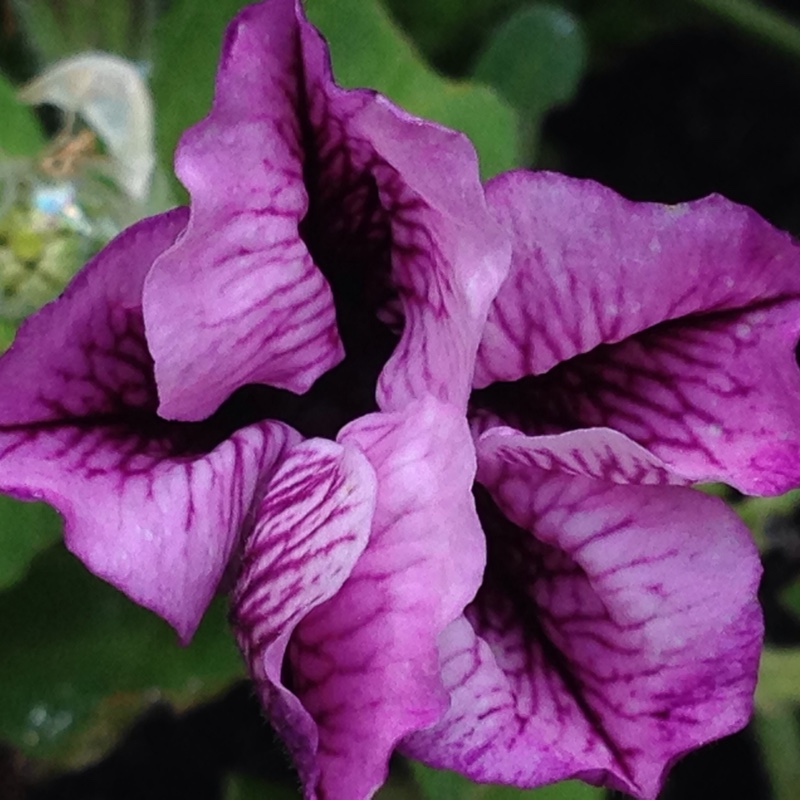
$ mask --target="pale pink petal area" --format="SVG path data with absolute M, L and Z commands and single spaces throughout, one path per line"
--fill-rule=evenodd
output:
M 320 768 L 317 784 L 306 783 L 306 797 L 366 800 L 384 782 L 393 747 L 405 734 L 434 723 L 445 711 L 449 700 L 438 673 L 437 637 L 462 611 L 478 589 L 485 560 L 483 537 L 471 494 L 475 468 L 474 453 L 463 415 L 433 399 L 410 404 L 407 412 L 373 414 L 349 425 L 341 434 L 342 444 L 356 446 L 365 453 L 377 474 L 377 504 L 368 545 L 346 582 L 330 600 L 312 610 L 299 624 L 288 648 L 288 666 L 294 692 L 315 722 L 319 739 L 318 750 L 308 758 Z
M 13 495 L 50 502 L 64 515 L 66 544 L 90 569 L 171 623 L 184 641 L 192 635 L 221 578 L 264 477 L 298 435 L 281 423 L 263 422 L 238 429 L 221 415 L 201 425 L 167 423 L 156 415 L 157 398 L 151 358 L 144 339 L 141 305 L 142 282 L 154 258 L 175 239 L 187 221 L 184 209 L 140 222 L 119 236 L 75 278 L 63 295 L 24 323 L 11 349 L 0 360 L 0 380 L 5 388 L 0 399 L 0 488 Z
M 512 270 L 491 311 L 479 354 L 475 385 L 504 382 L 476 392 L 472 402 L 497 414 L 508 424 L 534 434 L 553 433 L 580 427 L 610 427 L 625 433 L 689 480 L 723 480 L 748 493 L 767 494 L 784 491 L 800 481 L 800 373 L 794 353 L 800 336 L 800 250 L 795 242 L 749 210 L 717 196 L 675 206 L 629 202 L 598 184 L 548 173 L 514 172 L 493 180 L 486 189 L 490 204 L 513 238 Z
M 760 571 L 759 559 L 747 529 L 722 502 L 684 487 L 628 485 L 528 466 L 505 451 L 479 455 L 478 509 L 487 537 L 487 571 L 477 599 L 440 639 L 442 675 L 451 693 L 451 707 L 442 722 L 405 740 L 404 751 L 435 766 L 457 770 L 476 780 L 532 787 L 571 776 L 621 790 L 645 800 L 654 800 L 668 768 L 685 752 L 741 728 L 750 716 L 763 628 L 756 594 Z
M 244 547 L 241 568 L 232 597 L 232 623 L 267 714 L 292 755 L 304 784 L 313 787 L 318 779 L 317 751 L 318 739 L 315 722 L 285 682 L 284 664 L 287 644 L 298 623 L 341 588 L 368 542 L 376 495 L 375 473 L 367 460 L 356 447 L 316 439 L 294 446 L 272 478 L 257 511 L 257 522 Z
M 553 471 L 561 474 L 588 477 L 611 483 L 639 485 L 686 485 L 687 481 L 672 472 L 665 463 L 618 431 L 602 428 L 576 430 L 561 434 L 530 437 L 513 428 L 496 426 L 486 431 L 476 443 L 481 459 L 492 461 L 499 460 L 519 467 L 548 472 Z
M 208 414 L 238 386 L 255 381 L 301 393 L 344 356 L 361 370 L 373 396 L 365 413 L 375 409 L 375 383 L 382 369 L 377 404 L 386 411 L 400 409 L 407 400 L 429 393 L 463 407 L 469 391 L 475 353 L 490 302 L 508 269 L 510 248 L 507 236 L 489 212 L 479 177 L 476 152 L 465 136 L 409 115 L 372 91 L 342 89 L 332 81 L 327 46 L 292 0 L 271 0 L 243 9 L 228 31 L 218 75 L 216 96 L 210 115 L 184 135 L 178 150 L 176 169 L 192 197 L 190 224 L 176 245 L 158 261 L 145 286 L 145 316 L 162 403 L 159 411 L 168 418 L 198 419 Z

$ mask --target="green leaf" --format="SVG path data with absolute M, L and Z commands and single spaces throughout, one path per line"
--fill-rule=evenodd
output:
M 283 785 L 273 782 L 268 782 L 255 777 L 238 774 L 228 776 L 224 792 L 224 800 L 266 800 L 299 800 L 300 794 L 298 787 Z
M 489 176 L 520 163 L 514 111 L 488 88 L 444 78 L 431 69 L 391 20 L 381 4 L 367 0 L 338 0 L 335 4 L 325 0 L 310 0 L 306 5 L 310 20 L 321 29 L 329 43 L 337 82 L 348 87 L 367 86 L 378 90 L 412 113 L 463 131 L 469 136 L 479 153 L 483 175 Z
M 72 55 L 90 50 L 112 52 L 134 59 L 143 59 L 149 57 L 148 46 L 154 12 L 154 4 L 140 0 L 82 0 L 78 2 L 54 3 L 43 0 L 29 0 L 16 3 L 15 10 L 29 41 L 35 49 L 42 63 L 47 64 Z
M 555 106 L 571 99 L 583 74 L 586 63 L 586 42 L 578 20 L 562 8 L 544 3 L 538 3 L 518 10 L 496 30 L 477 62 L 473 72 L 474 76 L 494 86 L 501 95 L 519 111 L 527 116 L 537 116 Z
M 792 612 L 800 619 L 800 581 L 796 580 L 780 592 L 780 599 L 784 606 Z
M 394 16 L 432 62 L 449 74 L 462 75 L 474 59 L 475 54 L 485 40 L 487 34 L 501 20 L 522 4 L 524 0 L 385 0 Z
M 770 778 L 774 800 L 797 800 L 798 795 L 797 790 L 800 785 L 800 760 L 796 757 L 800 746 L 800 732 L 798 725 L 796 705 L 785 705 L 765 713 L 758 713 L 755 718 L 755 728 L 760 746 L 760 750 Z
M 800 702 L 800 649 L 778 649 L 767 647 L 762 652 L 759 668 L 759 675 L 755 696 L 756 706 L 768 714 L 785 706 L 797 706 Z
M 457 773 L 445 770 L 436 770 L 416 761 L 410 761 L 411 770 L 422 793 L 427 800 L 473 800 L 476 785 Z
M 544 3 L 538 3 L 519 10 L 502 24 L 493 34 L 474 67 L 473 76 L 491 86 L 518 111 L 525 126 L 526 154 L 530 161 L 534 161 L 539 135 L 539 129 L 546 114 L 555 107 L 565 103 L 572 98 L 585 71 L 587 60 L 587 49 L 584 35 L 578 20 L 562 8 Z
M 759 548 L 763 550 L 769 547 L 768 527 L 780 522 L 781 518 L 790 516 L 800 503 L 800 490 L 793 490 L 783 495 L 772 497 L 747 497 L 733 506 L 733 510 L 738 514 L 750 529 Z
M 4 318 L 0 318 L 0 354 L 9 348 L 14 339 L 17 329 L 17 325 L 16 323 Z
M 601 800 L 605 797 L 604 790 L 576 781 L 566 781 L 534 789 L 524 790 L 506 786 L 476 784 L 454 772 L 432 769 L 418 762 L 410 762 L 415 779 L 427 800 Z
M 3 155 L 20 156 L 30 156 L 35 154 L 44 146 L 44 138 L 32 108 L 18 100 L 16 88 L 6 79 L 0 75 L 0 138 L 0 159 Z M 2 172 L 0 172 L 0 180 L 2 180 Z
M 214 602 L 192 644 L 187 649 L 178 646 L 174 632 L 156 616 L 132 603 L 119 592 L 92 575 L 62 547 L 54 547 L 35 561 L 26 580 L 0 595 L 0 639 L 3 648 L 0 663 L 0 736 L 33 756 L 67 758 L 72 747 L 103 714 L 103 702 L 131 702 L 130 693 L 139 693 L 139 705 L 154 694 L 184 705 L 215 694 L 244 672 L 227 624 L 224 603 Z
M 70 47 L 69 33 L 61 23 L 50 3 L 37 1 L 33 2 L 15 2 L 14 12 L 21 23 L 28 40 L 44 63 L 53 62 L 76 51 Z
M 59 539 L 61 531 L 61 522 L 58 514 L 45 504 L 22 502 L 0 495 L 0 591 L 5 590 L 23 578 L 35 556 Z

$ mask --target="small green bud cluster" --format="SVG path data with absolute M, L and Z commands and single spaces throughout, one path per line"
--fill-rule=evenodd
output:
M 37 175 L 31 163 L 28 175 L 9 176 L 3 187 L 4 202 L 0 206 L 0 316 L 9 319 L 19 319 L 35 310 L 58 295 L 77 270 L 119 230 L 103 201 L 110 200 L 113 207 L 113 189 L 94 180 L 88 185 L 71 180 L 55 180 Z

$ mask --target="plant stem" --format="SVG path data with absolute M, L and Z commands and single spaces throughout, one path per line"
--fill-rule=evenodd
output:
M 762 5 L 756 0 L 694 0 L 695 4 L 704 8 L 746 33 L 756 36 L 795 57 L 800 59 L 800 27 L 797 22 L 776 11 Z

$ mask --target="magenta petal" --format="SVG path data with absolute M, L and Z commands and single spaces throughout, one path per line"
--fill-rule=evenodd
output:
M 160 413 L 168 418 L 199 419 L 208 415 L 238 386 L 257 381 L 304 393 L 318 376 L 342 359 L 331 291 L 300 236 L 298 226 L 308 210 L 308 196 L 303 181 L 302 123 L 297 110 L 305 104 L 297 13 L 294 0 L 274 0 L 245 8 L 228 28 L 223 47 L 212 109 L 207 117 L 184 134 L 177 151 L 176 172 L 191 194 L 191 218 L 185 234 L 156 264 L 145 287 L 145 317 L 162 402 Z
M 484 563 L 484 543 L 471 494 L 475 465 L 469 434 L 462 414 L 435 401 L 410 404 L 407 413 L 375 414 L 349 425 L 341 434 L 342 443 L 359 447 L 368 457 L 378 477 L 378 497 L 369 543 L 342 589 L 329 600 L 313 610 L 299 623 L 288 652 L 294 692 L 315 721 L 319 740 L 315 761 L 320 771 L 317 785 L 306 783 L 306 797 L 365 800 L 384 782 L 391 753 L 400 737 L 436 721 L 447 708 L 447 697 L 438 674 L 437 637 L 477 592 Z
M 800 333 L 800 251 L 789 236 L 776 230 L 751 211 L 717 196 L 677 206 L 633 203 L 592 182 L 545 173 L 516 172 L 490 182 L 487 191 L 491 206 L 514 239 L 513 270 L 493 306 L 479 354 L 476 381 L 482 387 L 493 381 L 518 381 L 477 393 L 476 402 L 496 410 L 506 423 L 533 433 L 557 432 L 576 427 L 603 426 L 621 430 L 691 480 L 724 480 L 751 494 L 780 492 L 800 482 L 800 375 L 794 354 Z
M 489 215 L 483 193 L 475 190 L 479 183 L 477 159 L 471 143 L 464 135 L 406 115 L 379 96 L 354 117 L 353 128 L 368 138 L 388 167 L 381 189 L 382 202 L 391 212 L 393 245 L 392 284 L 399 297 L 404 326 L 402 336 L 379 379 L 377 396 L 381 409 L 401 409 L 405 402 L 428 393 L 459 406 L 464 404 L 471 386 L 475 355 L 490 305 L 508 271 L 510 247 L 509 240 Z
M 593 478 L 612 483 L 640 485 L 684 485 L 688 482 L 671 471 L 665 463 L 618 431 L 602 428 L 576 430 L 561 434 L 530 437 L 512 428 L 496 426 L 486 431 L 479 439 L 477 445 L 480 459 L 491 461 L 499 460 L 519 467 Z
M 318 740 L 314 721 L 284 682 L 284 663 L 287 644 L 299 621 L 340 589 L 367 544 L 375 501 L 375 474 L 366 458 L 355 447 L 312 439 L 293 448 L 271 481 L 258 509 L 255 530 L 245 543 L 241 570 L 232 598 L 232 622 L 265 709 L 291 752 L 304 783 L 313 787 L 319 773 L 315 758 Z
M 471 608 L 442 637 L 442 675 L 451 692 L 451 708 L 441 723 L 406 740 L 405 750 L 435 766 L 455 769 L 477 780 L 530 787 L 572 776 L 609 786 L 648 800 L 656 797 L 666 769 L 684 752 L 741 728 L 750 715 L 763 627 L 756 596 L 760 565 L 747 529 L 722 502 L 682 487 L 632 486 L 521 466 L 498 454 L 480 459 L 478 505 L 488 542 L 488 564 L 483 586 Z
M 185 224 L 186 212 L 179 210 L 138 223 L 116 239 L 80 272 L 61 297 L 24 323 L 11 350 L 0 359 L 0 380 L 6 388 L 0 399 L 0 488 L 14 495 L 48 501 L 64 515 L 66 544 L 90 569 L 169 621 L 185 641 L 192 634 L 224 571 L 261 480 L 296 434 L 282 424 L 265 422 L 228 433 L 209 427 L 167 423 L 155 415 L 157 400 L 150 355 L 144 339 L 141 306 L 142 283 L 153 258 L 172 242 Z
M 368 372 L 370 394 L 382 366 L 377 403 L 385 410 L 400 409 L 408 399 L 430 394 L 459 405 L 466 404 L 479 337 L 491 301 L 508 269 L 508 239 L 489 212 L 480 182 L 475 151 L 465 136 L 406 114 L 372 91 L 342 89 L 332 82 L 327 47 L 293 0 L 271 0 L 246 8 L 233 23 L 225 41 L 212 113 L 185 135 L 179 147 L 176 169 L 192 196 L 192 217 L 181 240 L 155 264 L 145 290 L 145 315 L 162 403 L 159 411 L 168 418 L 198 419 L 208 414 L 238 386 L 256 381 L 302 393 L 346 354 Z

